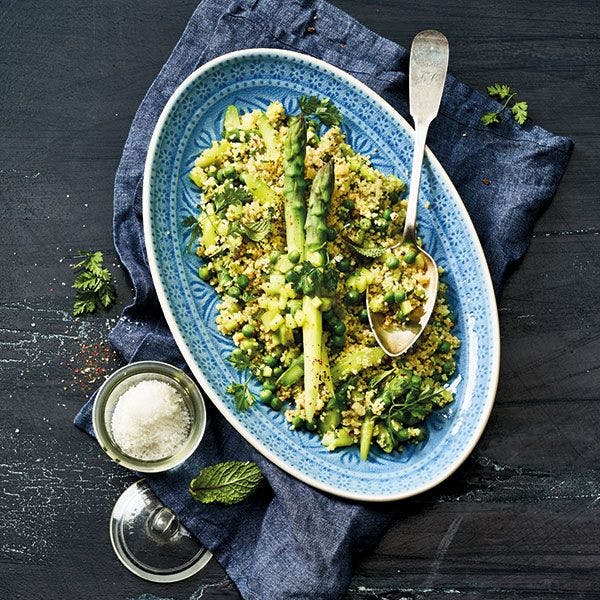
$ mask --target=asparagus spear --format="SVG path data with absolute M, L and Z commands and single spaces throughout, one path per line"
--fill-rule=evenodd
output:
M 320 308 L 319 290 L 315 290 L 315 296 L 304 295 L 303 310 L 305 317 L 303 327 L 304 373 L 305 410 L 307 422 L 312 422 L 320 396 L 330 396 L 332 387 L 329 365 L 323 341 L 322 314 Z M 305 230 L 305 259 L 316 268 L 321 269 L 327 264 L 327 228 L 326 219 L 334 183 L 334 163 L 331 161 L 319 170 L 314 178 L 308 202 Z
M 304 245 L 305 241 L 304 228 L 306 216 L 306 183 L 304 175 L 307 133 L 304 119 L 301 115 L 290 118 L 288 131 L 284 146 L 284 185 L 286 237 L 288 255 L 294 253 L 302 259 L 304 255 Z

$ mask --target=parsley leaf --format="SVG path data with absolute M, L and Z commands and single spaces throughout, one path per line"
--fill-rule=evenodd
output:
M 500 123 L 499 113 L 497 112 L 490 112 L 485 114 L 481 117 L 480 121 L 485 125 L 497 124 Z
M 240 502 L 254 492 L 262 480 L 262 474 L 259 468 L 255 463 L 248 461 L 229 461 L 227 462 L 219 463 L 203 468 L 191 482 L 189 487 L 189 491 L 193 498 L 202 503 L 209 503 L 218 502 L 223 504 L 230 505 Z
M 228 360 L 237 370 L 244 371 L 250 367 L 250 357 L 244 351 L 237 347 L 231 354 L 228 358 Z
M 319 121 L 324 125 L 328 127 L 332 127 L 340 124 L 342 120 L 342 114 L 329 98 L 319 98 L 315 96 L 302 96 L 299 100 L 300 108 L 301 112 L 308 118 L 313 117 Z
M 487 87 L 487 92 L 489 96 L 493 97 L 497 97 L 501 101 L 511 95 L 511 90 L 509 86 L 505 84 L 496 83 Z
M 99 305 L 107 309 L 112 305 L 116 297 L 116 293 L 111 274 L 109 270 L 103 266 L 103 252 L 82 252 L 76 257 L 80 260 L 70 267 L 77 273 L 72 288 L 76 290 L 73 311 L 74 316 L 95 312 Z
M 506 84 L 496 83 L 487 87 L 487 92 L 490 97 L 499 99 L 503 104 L 500 110 L 486 113 L 479 119 L 483 124 L 487 126 L 494 124 L 498 124 L 501 122 L 500 113 L 505 110 L 511 101 L 513 104 L 510 110 L 514 119 L 518 124 L 523 125 L 527 119 L 528 113 L 528 106 L 526 101 L 517 101 L 517 92 L 513 90 Z
M 244 384 L 238 383 L 233 383 L 226 387 L 227 393 L 233 396 L 235 401 L 236 407 L 238 411 L 246 411 L 255 403 L 255 397 L 248 387 L 248 380 Z
M 511 111 L 515 120 L 521 125 L 525 124 L 528 114 L 528 105 L 526 101 L 517 102 L 512 106 Z

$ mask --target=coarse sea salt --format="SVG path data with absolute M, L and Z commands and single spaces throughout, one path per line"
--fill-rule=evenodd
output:
M 180 393 L 171 385 L 163 381 L 151 379 L 139 382 L 125 391 L 118 399 L 111 418 L 111 429 L 114 440 L 124 453 L 134 458 L 148 461 L 164 459 L 176 453 L 186 440 L 190 431 L 191 419 L 189 411 Z

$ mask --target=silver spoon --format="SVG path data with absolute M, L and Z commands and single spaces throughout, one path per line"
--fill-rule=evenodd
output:
M 448 41 L 442 33 L 432 30 L 426 30 L 417 34 L 412 42 L 409 69 L 409 98 L 410 112 L 415 124 L 414 147 L 409 195 L 402 244 L 413 244 L 416 248 L 416 222 L 417 204 L 426 137 L 430 123 L 437 115 L 439 108 L 447 71 L 449 52 Z M 430 318 L 435 304 L 438 288 L 438 270 L 434 259 L 420 247 L 419 252 L 423 257 L 429 281 L 426 291 L 426 301 L 423 307 L 424 312 L 419 321 L 393 327 L 384 323 L 384 314 L 370 311 L 368 288 L 366 300 L 369 321 L 377 342 L 388 356 L 396 357 L 407 351 L 415 342 L 422 333 Z

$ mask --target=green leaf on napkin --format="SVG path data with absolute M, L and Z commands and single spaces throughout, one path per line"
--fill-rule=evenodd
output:
M 526 101 L 522 101 L 514 104 L 514 105 L 511 109 L 512 115 L 513 113 L 514 118 L 520 125 L 524 124 L 527 118 L 528 112 L 528 105 Z
M 194 499 L 204 504 L 217 502 L 223 504 L 230 505 L 240 502 L 254 492 L 262 480 L 262 475 L 260 469 L 255 463 L 248 461 L 229 461 L 227 462 L 219 463 L 203 468 L 190 483 L 189 491 Z
M 512 100 L 513 106 L 509 109 L 514 119 L 518 124 L 523 125 L 528 117 L 528 104 L 524 101 L 517 101 L 517 92 L 513 90 L 506 84 L 496 83 L 487 87 L 487 92 L 490 97 L 497 98 L 503 104 L 499 111 L 485 113 L 480 119 L 483 124 L 487 126 L 494 124 L 498 124 L 501 122 L 500 115 L 507 107 Z

